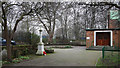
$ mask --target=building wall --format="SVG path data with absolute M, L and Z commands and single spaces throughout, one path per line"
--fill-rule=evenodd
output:
M 92 46 L 94 46 L 94 31 L 86 31 L 86 48 L 88 48 Z M 120 30 L 112 30 L 113 34 L 112 33 L 113 37 L 113 42 L 112 43 L 114 44 L 111 44 L 115 47 L 120 47 Z M 90 37 L 90 39 L 87 39 L 87 37 Z
M 114 48 L 116 45 L 117 47 L 120 46 L 119 43 L 120 43 L 119 39 L 120 39 L 119 35 L 120 37 L 120 30 L 113 30 L 113 44 Z
M 118 28 L 116 25 L 117 20 L 109 20 L 109 28 L 108 26 L 109 29 Z
M 118 32 L 118 43 L 120 49 L 120 29 Z
M 115 47 L 120 47 L 120 30 L 112 30 L 113 32 L 113 36 L 112 34 L 113 38 L 112 45 Z M 90 39 L 86 39 L 86 46 L 87 48 L 93 46 L 94 46 L 94 31 L 86 31 L 86 37 L 90 37 Z M 108 29 L 113 29 L 120 28 L 120 25 L 115 23 L 118 23 L 118 20 L 112 19 L 110 19 L 110 15 L 108 15 L 109 22 L 108 25 Z M 119 23 L 120 23 L 120 22 L 119 21 Z M 119 26 L 118 27 L 118 25 L 119 25 Z
M 86 31 L 86 48 L 93 46 L 94 46 L 94 31 Z M 90 37 L 90 39 L 87 39 L 87 37 Z
M 117 17 L 116 20 L 114 15 L 114 19 L 111 19 L 110 16 L 110 12 L 108 12 L 108 21 L 109 19 L 108 24 L 108 29 L 120 28 L 120 21 L 118 21 Z M 118 9 L 118 11 L 119 11 L 119 10 Z

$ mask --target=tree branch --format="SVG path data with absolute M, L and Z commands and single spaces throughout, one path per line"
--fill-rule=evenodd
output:
M 16 21 L 15 25 L 12 31 L 11 38 L 13 38 L 13 36 L 17 28 L 18 23 L 24 18 L 24 16 L 28 15 L 32 12 L 32 8 L 28 13 L 23 13 L 20 18 Z
M 102 6 L 111 5 L 113 7 L 114 6 L 119 9 L 120 9 L 120 6 L 119 6 L 116 4 L 109 2 L 99 2 L 95 3 L 93 2 L 90 4 L 86 4 L 85 2 L 81 2 L 77 5 L 84 5 L 97 6 Z
M 49 35 L 49 30 L 48 30 L 46 25 L 44 23 L 40 18 L 38 15 L 39 14 L 36 14 L 39 20 L 43 25 Z

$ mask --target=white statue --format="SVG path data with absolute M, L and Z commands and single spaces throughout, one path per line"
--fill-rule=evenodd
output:
M 40 42 L 38 44 L 38 49 L 36 53 L 36 54 L 41 55 L 43 55 L 44 49 L 44 43 L 42 41 L 42 29 L 39 30 L 40 34 Z

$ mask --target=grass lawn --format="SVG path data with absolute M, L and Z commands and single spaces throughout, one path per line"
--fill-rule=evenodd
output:
M 120 66 L 120 53 L 118 52 L 110 52 L 109 54 L 107 53 L 104 58 L 105 59 L 99 58 L 97 63 L 96 66 Z

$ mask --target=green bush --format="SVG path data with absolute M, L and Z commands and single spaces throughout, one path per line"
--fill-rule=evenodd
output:
M 56 44 L 56 39 L 54 39 L 52 40 L 53 44 Z
M 24 48 L 26 49 L 22 50 L 22 54 L 23 56 L 29 54 L 29 52 L 28 48 Z
M 45 50 L 54 50 L 54 48 L 48 47 L 49 48 L 45 48 Z
M 20 56 L 24 56 L 29 54 L 33 54 L 35 50 L 36 49 L 31 48 L 33 47 L 29 45 L 17 45 L 19 46 L 14 46 L 13 49 L 12 53 L 13 51 L 12 56 L 13 54 L 12 58 L 18 58 Z
M 66 46 L 64 47 L 66 48 L 72 48 L 72 46 L 68 45 Z
M 18 63 L 23 60 L 20 58 L 16 58 L 11 61 L 14 63 Z
M 11 62 L 6 61 L 2 61 L 2 64 L 9 64 Z
M 48 53 L 53 53 L 54 51 L 54 49 L 50 47 L 49 48 L 45 48 L 45 52 Z
M 38 35 L 35 34 L 31 34 L 31 44 L 35 46 L 37 46 L 37 44 L 40 40 Z
M 69 43 L 69 40 L 66 38 L 64 38 L 64 39 L 60 37 L 56 37 L 56 39 L 53 39 L 53 43 L 56 43 L 54 44 L 59 43 L 60 44 L 61 43 L 65 43 L 63 44 Z
M 44 44 L 45 42 L 45 45 L 48 41 L 48 39 L 47 38 L 43 38 L 42 40 Z
M 37 44 L 39 41 L 39 36 L 38 35 L 33 33 L 32 35 L 30 32 L 18 31 L 20 32 L 16 32 L 14 38 L 14 40 L 20 44 L 28 44 L 37 45 Z
M 25 44 L 23 45 L 17 45 L 13 47 L 24 47 L 31 46 L 33 45 Z
M 3 61 L 2 60 L 2 64 L 6 64 L 15 63 L 19 63 L 24 60 L 30 59 L 30 57 L 26 56 L 20 56 L 17 58 L 15 58 L 11 61 L 13 62 Z
M 20 31 L 16 32 L 13 39 L 17 42 L 23 42 L 21 43 L 31 44 L 31 34 L 32 33 L 23 31 Z
M 22 55 L 22 51 L 21 50 L 17 50 L 16 57 L 18 57 Z
M 25 59 L 29 59 L 29 57 L 27 56 L 21 56 L 18 58 Z

